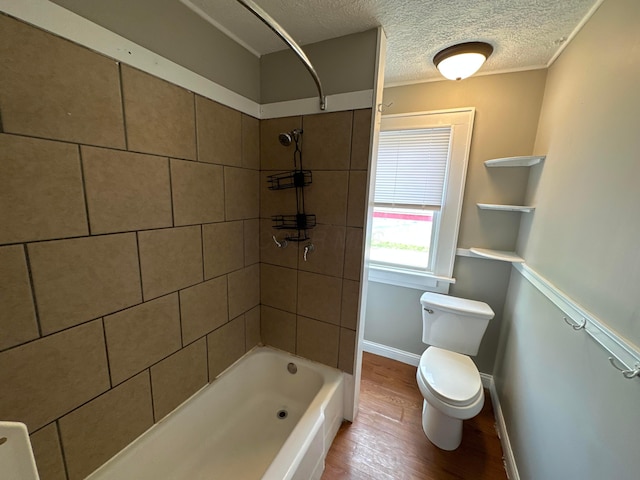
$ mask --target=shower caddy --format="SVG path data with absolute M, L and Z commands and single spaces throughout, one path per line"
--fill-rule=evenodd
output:
M 312 183 L 312 171 L 303 169 L 302 158 L 302 152 L 300 147 L 303 130 L 295 128 L 292 132 L 279 134 L 279 141 L 285 147 L 294 142 L 295 146 L 293 157 L 294 170 L 274 174 L 267 177 L 269 190 L 281 190 L 295 188 L 296 194 L 296 215 L 272 215 L 273 229 L 293 231 L 285 236 L 285 240 L 297 242 L 305 241 L 310 239 L 308 231 L 316 226 L 316 215 L 305 213 L 304 188 Z

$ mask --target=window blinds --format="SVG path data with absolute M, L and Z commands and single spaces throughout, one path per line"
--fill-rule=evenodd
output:
M 377 205 L 439 208 L 442 203 L 443 191 L 449 154 L 451 135 L 451 127 L 437 127 L 439 128 L 380 131 L 375 190 L 375 201 Z

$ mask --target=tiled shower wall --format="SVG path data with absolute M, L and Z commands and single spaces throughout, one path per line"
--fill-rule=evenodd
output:
M 13 19 L 0 14 L 0 279 L 0 419 L 25 421 L 29 429 L 42 480 L 83 478 L 260 341 L 259 243 L 259 121 Z
M 0 408 L 0 419 L 24 421 L 28 426 L 42 480 L 83 478 L 260 341 L 347 371 L 353 372 L 371 115 L 370 109 L 260 121 L 0 14 Z M 318 226 L 310 232 L 315 249 L 304 262 L 301 243 L 278 249 L 270 236 L 284 234 L 271 229 L 271 215 L 296 213 L 293 191 L 268 191 L 266 175 L 293 168 L 293 149 L 280 146 L 277 135 L 295 128 L 303 128 L 303 165 L 313 171 L 313 184 L 305 190 L 307 212 L 317 214 Z
M 266 120 L 261 121 L 260 243 L 261 247 L 261 330 L 263 342 L 351 373 L 353 369 L 359 294 L 371 121 L 371 109 L 358 110 Z M 285 236 L 287 231 L 272 229 L 271 215 L 296 213 L 295 189 L 273 191 L 268 189 L 267 175 L 292 169 L 294 146 L 284 147 L 278 142 L 278 133 L 302 128 L 302 167 L 312 170 L 312 184 L 304 189 L 306 213 L 315 214 L 318 226 L 309 231 L 311 240 L 299 243 L 290 242 L 285 248 L 278 248 L 272 238 L 274 234 L 280 242 Z M 303 248 L 309 244 L 315 246 L 304 261 Z

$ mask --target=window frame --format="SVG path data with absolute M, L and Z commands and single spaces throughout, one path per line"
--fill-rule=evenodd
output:
M 475 107 L 462 108 L 445 110 L 416 112 L 401 114 L 383 115 L 380 124 L 380 131 L 439 127 L 451 126 L 451 151 L 445 179 L 443 199 L 438 222 L 434 222 L 434 228 L 438 230 L 433 235 L 436 244 L 431 246 L 433 250 L 432 271 L 427 271 L 383 264 L 379 264 L 368 261 L 369 270 L 368 279 L 375 282 L 448 294 L 450 284 L 456 283 L 453 273 L 466 178 L 475 113 Z M 371 183 L 375 186 L 375 172 L 374 170 Z

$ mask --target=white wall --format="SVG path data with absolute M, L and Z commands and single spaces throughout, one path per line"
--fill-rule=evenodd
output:
M 323 87 L 325 95 L 371 90 L 374 86 L 376 60 L 377 28 L 366 31 L 306 45 L 302 48 L 315 68 Z M 313 80 L 303 64 L 289 48 L 275 53 L 264 55 L 260 58 L 261 78 L 261 103 L 265 104 L 317 96 L 317 89 Z
M 52 0 L 53 2 L 146 48 L 214 82 L 256 102 L 260 102 L 260 59 L 221 32 L 177 0 Z M 248 18 L 252 14 L 247 12 Z
M 537 206 L 534 216 L 524 221 L 520 232 L 519 251 L 529 265 L 635 345 L 640 345 L 640 257 L 637 250 L 640 237 L 640 131 L 638 117 L 640 110 L 640 3 L 635 0 L 606 0 L 550 69 L 534 153 L 547 153 L 547 160 L 533 169 L 528 196 Z M 514 270 L 504 312 L 500 350 L 494 372 L 499 397 L 521 479 L 636 479 L 640 470 L 640 408 L 640 379 L 626 380 L 607 362 L 607 352 L 582 332 L 575 332 L 563 323 L 563 314 Z

